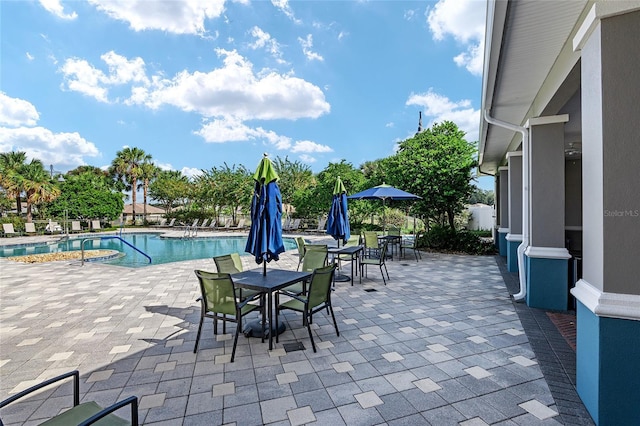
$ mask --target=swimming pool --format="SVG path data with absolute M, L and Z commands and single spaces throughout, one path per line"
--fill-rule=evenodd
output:
M 189 260 L 200 259 L 237 252 L 241 255 L 250 255 L 244 251 L 247 240 L 246 236 L 205 237 L 185 239 L 175 238 L 162 238 L 160 234 L 142 233 L 144 234 L 121 234 L 121 238 L 151 257 L 153 264 L 161 264 Z M 90 236 L 97 239 L 86 241 L 84 246 L 85 250 L 116 250 L 126 255 L 124 256 L 102 262 L 120 266 L 133 267 L 141 267 L 148 266 L 149 262 L 147 258 L 120 241 L 116 239 L 98 240 L 99 236 Z M 79 237 L 63 241 L 45 244 L 22 246 L 10 246 L 0 248 L 0 257 L 20 256 L 24 255 L 71 251 L 81 251 L 82 240 L 88 237 Z M 297 248 L 294 238 L 283 238 L 285 249 L 289 250 Z

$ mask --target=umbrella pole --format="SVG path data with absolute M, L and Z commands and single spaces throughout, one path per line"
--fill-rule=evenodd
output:
M 267 266 L 267 262 L 265 261 L 263 261 L 263 276 L 266 276 L 267 274 L 267 269 L 266 271 Z

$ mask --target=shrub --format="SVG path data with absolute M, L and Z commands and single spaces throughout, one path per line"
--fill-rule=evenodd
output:
M 425 248 L 443 252 L 460 253 L 476 255 L 490 255 L 495 253 L 495 247 L 493 243 L 489 241 L 485 241 L 475 234 L 466 230 L 456 231 L 447 227 L 435 226 L 422 237 L 418 244 L 420 248 Z

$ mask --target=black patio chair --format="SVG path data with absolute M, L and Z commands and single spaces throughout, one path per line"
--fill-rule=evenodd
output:
M 50 385 L 60 382 L 71 377 L 73 378 L 73 407 L 40 424 L 50 426 L 89 425 L 97 422 L 101 425 L 111 426 L 138 425 L 138 398 L 135 396 L 131 396 L 105 408 L 99 405 L 94 401 L 89 401 L 80 403 L 79 386 L 79 372 L 75 370 L 55 377 L 33 386 L 14 395 L 0 402 L 0 409 L 1 409 L 22 398 L 40 390 Z M 127 420 L 113 413 L 127 406 L 130 406 L 131 413 L 130 415 L 131 419 Z M 0 426 L 4 424 L 1 419 L 0 421 Z
M 385 286 L 387 281 L 385 279 L 384 272 L 387 274 L 387 279 L 390 279 L 386 266 L 385 262 L 388 246 L 388 242 L 384 241 L 380 249 L 379 253 L 373 253 L 363 256 L 360 261 L 360 281 L 368 266 L 371 265 L 379 266 L 383 280 Z M 385 268 L 383 273 L 383 266 Z
M 418 258 L 422 259 L 420 251 L 417 247 L 419 240 L 424 233 L 425 232 L 419 232 L 413 237 L 404 237 L 400 245 L 400 256 L 403 257 L 406 250 L 413 250 L 417 262 Z

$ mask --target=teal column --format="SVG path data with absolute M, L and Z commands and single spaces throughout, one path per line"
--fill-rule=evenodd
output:
M 525 252 L 527 259 L 526 265 L 527 289 L 526 301 L 528 306 L 543 309 L 564 311 L 567 310 L 569 290 L 568 285 L 568 262 L 570 255 L 566 249 L 540 248 L 530 246 Z
M 522 242 L 522 235 L 507 234 L 505 238 L 507 247 L 507 268 L 509 272 L 518 272 L 519 270 L 518 265 L 517 250 Z
M 638 106 L 640 95 L 640 80 L 637 76 L 640 65 L 640 13 L 631 2 L 603 2 L 621 8 L 613 13 L 597 1 L 591 8 L 573 43 L 580 51 L 581 62 L 582 156 L 583 275 L 572 291 L 577 301 L 577 351 L 576 376 L 578 393 L 598 426 L 640 425 L 640 184 L 640 156 Z

